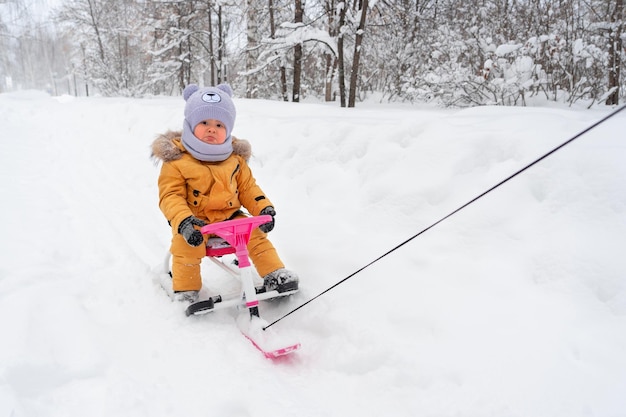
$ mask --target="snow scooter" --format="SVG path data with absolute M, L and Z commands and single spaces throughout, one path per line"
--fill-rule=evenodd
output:
M 206 225 L 201 228 L 201 233 L 209 236 L 206 248 L 206 256 L 214 263 L 241 281 L 241 292 L 229 295 L 214 295 L 189 304 L 185 311 L 187 316 L 206 314 L 221 308 L 236 307 L 247 310 L 238 315 L 237 324 L 241 332 L 268 358 L 274 358 L 291 353 L 299 348 L 300 344 L 280 338 L 275 332 L 264 329 L 269 324 L 259 316 L 259 301 L 273 299 L 290 295 L 298 292 L 297 283 L 289 283 L 281 284 L 274 290 L 269 291 L 262 285 L 255 288 L 252 267 L 249 259 L 247 247 L 252 231 L 257 227 L 272 220 L 270 215 L 263 215 L 225 221 Z M 225 263 L 221 258 L 234 253 L 236 260 L 237 268 L 235 269 Z M 171 255 L 169 251 L 165 261 L 166 270 L 169 276 L 169 265 Z M 171 278 L 169 284 L 163 283 L 166 291 L 171 292 Z

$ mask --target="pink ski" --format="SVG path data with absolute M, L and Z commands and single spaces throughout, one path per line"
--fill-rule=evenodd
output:
M 292 353 L 300 348 L 300 343 L 287 339 L 276 334 L 271 329 L 263 330 L 269 324 L 264 320 L 257 316 L 252 316 L 245 312 L 237 317 L 237 325 L 244 336 L 267 358 L 273 359 Z

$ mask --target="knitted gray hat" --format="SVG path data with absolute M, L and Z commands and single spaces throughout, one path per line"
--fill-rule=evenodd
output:
M 233 151 L 231 135 L 236 116 L 236 110 L 231 97 L 233 93 L 231 87 L 227 84 L 221 84 L 215 87 L 200 88 L 195 84 L 190 84 L 183 90 L 183 96 L 186 101 L 184 113 L 185 117 L 182 138 L 184 148 L 198 160 L 214 162 L 222 161 L 228 158 Z M 201 122 L 208 119 L 218 120 L 225 125 L 227 137 L 223 144 L 210 144 L 200 141 L 193 133 L 195 127 Z

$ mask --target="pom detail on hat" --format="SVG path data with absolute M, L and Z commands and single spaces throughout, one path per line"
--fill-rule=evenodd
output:
M 191 95 L 197 91 L 198 91 L 199 87 L 197 84 L 190 84 L 184 89 L 183 93 L 183 96 L 186 102 L 188 100 Z
M 220 84 L 216 87 L 219 89 L 225 92 L 230 96 L 228 97 L 232 97 L 233 93 L 232 89 L 229 84 Z

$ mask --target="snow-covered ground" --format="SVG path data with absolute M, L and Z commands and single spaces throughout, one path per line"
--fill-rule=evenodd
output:
M 158 208 L 156 181 L 159 169 L 149 158 L 149 146 L 157 133 L 182 126 L 183 98 L 134 99 L 53 97 L 37 92 L 0 94 L 0 239 L 0 417 L 114 416 L 242 416 L 619 417 L 626 413 L 626 110 L 272 327 L 275 331 L 295 337 L 303 344 L 300 352 L 278 361 L 265 360 L 235 328 L 235 311 L 224 310 L 200 317 L 185 317 L 181 305 L 171 302 L 154 279 L 169 244 L 170 229 Z M 454 110 L 431 107 L 367 103 L 345 110 L 335 104 L 289 103 L 236 99 L 239 114 L 233 133 L 251 141 L 255 155 L 250 162 L 258 181 L 277 207 L 277 226 L 270 236 L 287 265 L 301 275 L 301 292 L 289 300 L 261 305 L 261 316 L 272 322 L 425 228 L 602 117 L 612 109 L 585 110 L 551 106 L 520 108 L 488 107 Z M 207 284 L 225 279 L 224 272 L 207 262 L 202 273 Z

